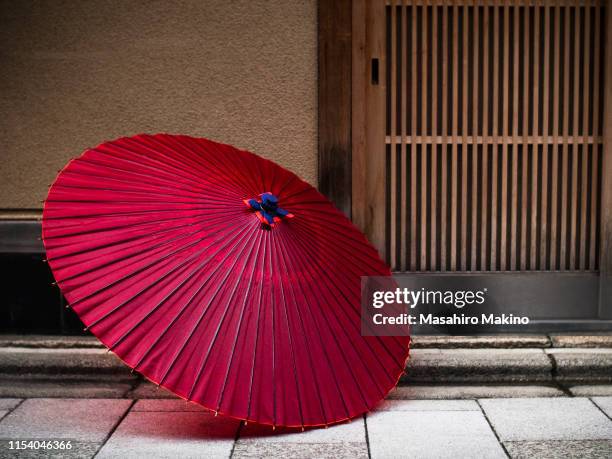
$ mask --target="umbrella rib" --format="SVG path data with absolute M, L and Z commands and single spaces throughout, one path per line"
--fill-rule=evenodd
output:
M 330 361 L 324 345 L 320 334 L 316 332 L 316 336 L 318 336 L 320 345 L 324 355 L 330 372 L 333 376 L 337 391 L 340 395 L 342 401 L 348 418 L 350 418 L 348 407 L 344 398 L 344 396 L 337 378 Z M 301 282 L 297 281 L 296 283 L 299 288 L 302 295 L 308 306 L 306 309 L 310 312 L 311 317 L 318 329 L 319 325 L 315 318 L 314 314 L 312 312 L 311 303 L 307 299 L 307 295 L 302 287 Z M 290 260 L 292 269 L 296 268 L 295 267 L 291 259 Z M 280 246 L 283 251 L 284 246 Z
M 279 283 L 280 285 L 281 297 L 283 304 L 285 319 L 287 327 L 287 332 L 289 337 L 289 341 L 293 371 L 299 410 L 302 429 L 304 426 L 304 421 L 302 403 L 300 392 L 299 381 L 297 373 L 296 360 L 293 341 L 292 335 L 290 327 L 289 319 L 286 299 L 282 279 Z M 278 249 L 275 253 L 277 262 L 280 267 L 280 258 Z
M 169 253 L 141 268 L 136 271 L 124 276 L 101 288 L 83 297 L 71 302 L 72 307 L 73 306 L 106 290 L 121 282 L 149 269 L 149 268 L 166 259 L 177 254 L 178 253 L 198 244 L 207 238 L 206 237 L 202 237 L 191 243 L 181 247 L 174 251 Z M 204 250 L 223 238 L 221 236 L 208 246 L 203 249 Z M 245 228 L 247 225 L 245 222 Z M 232 225 L 228 225 L 229 228 Z
M 160 335 L 154 342 L 143 354 L 139 360 L 134 368 L 136 368 L 139 366 L 149 353 L 176 322 L 182 315 L 187 309 L 190 304 L 203 289 L 208 283 L 213 276 L 219 270 L 217 269 L 210 273 L 207 277 L 201 284 L 196 291 L 183 306 L 179 312 L 165 328 Z
M 224 283 L 219 282 L 216 289 L 211 298 L 203 309 L 202 313 L 186 339 L 176 354 L 175 354 L 171 363 L 165 372 L 159 383 L 161 385 L 174 365 L 200 324 Z M 228 251 L 225 256 L 215 269 L 211 275 L 211 277 L 219 271 L 223 263 L 233 252 L 236 247 L 248 237 L 253 236 L 254 231 L 249 232 L 243 229 L 244 233 Z M 240 252 L 241 254 L 244 249 L 244 246 Z M 255 228 L 253 225 L 251 228 Z
M 295 175 L 292 175 L 288 180 L 287 179 L 278 191 L 277 190 L 277 195 L 280 197 L 284 191 L 287 186 L 292 183 L 299 178 Z M 283 199 L 285 198 L 283 195 Z
M 109 346 L 111 350 L 117 346 L 121 342 L 130 334 L 142 323 L 164 304 L 164 303 L 180 290 L 183 286 L 187 284 L 189 280 L 193 279 L 194 274 L 201 270 L 209 261 L 223 249 L 221 246 L 214 254 L 210 256 L 204 261 L 198 265 L 195 269 L 193 269 L 189 275 L 182 281 L 170 292 L 161 300 L 149 311 L 130 329 L 123 334 L 113 345 Z
M 212 339 L 209 345 L 203 361 L 193 382 L 187 398 L 191 400 L 194 391 L 199 382 L 202 373 L 209 359 L 211 351 L 214 346 L 219 335 L 219 332 L 224 322 L 241 280 L 241 278 L 247 266 L 249 257 L 253 251 L 254 246 L 251 242 L 256 236 L 259 230 L 253 226 L 253 230 L 249 235 L 249 237 L 240 251 L 236 259 L 244 253 L 246 247 L 250 246 L 248 253 L 244 259 L 244 263 L 237 278 L 236 282 L 226 302 L 226 306 L 222 316 L 218 324 Z M 218 294 L 232 272 L 233 268 L 228 270 L 223 279 L 219 284 L 213 296 L 210 301 L 211 305 L 215 301 Z
M 259 340 L 259 336 L 261 313 L 261 308 L 263 297 L 263 292 L 265 281 L 264 272 L 265 274 L 265 266 L 266 254 L 268 246 L 268 239 L 269 235 L 267 232 L 263 234 L 266 241 L 264 245 L 264 251 L 262 259 L 262 264 L 259 293 L 258 310 L 256 324 L 255 342 L 253 356 L 253 362 L 251 366 L 249 390 L 246 419 L 248 420 L 250 416 L 252 397 L 252 392 L 254 381 L 254 372 L 257 361 L 257 355 Z
M 151 143 L 163 146 L 170 149 L 171 148 L 164 140 L 174 145 L 174 147 L 179 146 L 183 148 L 178 150 L 174 148 L 173 152 L 180 151 L 183 155 L 183 159 L 190 165 L 192 169 L 200 172 L 205 176 L 210 174 L 211 170 L 202 167 L 202 162 L 205 161 L 213 166 L 217 170 L 223 170 L 223 168 L 216 162 L 211 161 L 211 156 L 217 161 L 216 155 L 209 155 L 205 157 L 194 152 L 183 143 L 178 140 L 178 136 L 170 137 L 163 136 L 163 141 L 160 135 L 155 137 L 147 137 L 147 140 Z M 151 152 L 156 153 L 173 162 L 176 164 L 175 157 L 165 155 L 164 153 L 149 146 L 147 147 Z M 207 145 L 211 151 L 214 150 L 218 153 L 218 150 L 212 143 Z M 184 155 L 185 151 L 180 150 L 184 150 L 192 156 Z M 179 165 L 182 165 L 179 161 Z
M 193 207 L 186 209 L 177 209 L 173 208 L 169 209 L 158 208 L 154 208 L 142 211 L 123 212 L 119 212 L 115 211 L 107 213 L 78 215 L 73 216 L 69 217 L 64 216 L 60 217 L 45 217 L 45 220 L 63 220 L 73 218 L 85 219 L 86 218 L 93 218 L 97 219 L 101 217 L 112 217 L 133 215 L 146 215 L 152 213 L 173 212 L 177 212 L 178 210 L 185 211 L 203 211 L 209 209 L 206 207 Z
M 243 169 L 239 168 L 235 168 L 235 164 L 227 159 L 227 154 L 222 149 L 228 147 L 225 145 L 212 143 L 208 143 L 210 149 L 218 154 L 212 155 L 208 155 L 206 159 L 210 160 L 214 158 L 216 166 L 219 170 L 226 170 L 228 169 L 236 171 L 240 174 L 244 183 L 249 183 L 252 185 L 256 185 L 251 174 L 245 174 Z M 179 138 L 168 139 L 181 145 L 194 155 L 196 155 L 191 148 L 191 144 L 198 145 L 195 139 L 186 137 L 179 137 Z M 243 157 L 245 155 L 239 150 L 237 154 L 234 152 L 232 160 L 237 158 L 244 165 Z M 252 163 L 253 162 L 257 163 L 259 161 L 254 161 L 254 156 L 248 156 Z
M 380 338 L 382 337 L 377 336 L 377 340 L 382 344 L 387 353 L 398 366 L 403 370 L 405 369 L 403 363 L 398 363 L 395 359 L 394 355 L 389 350 L 384 342 Z M 353 304 L 346 296 L 343 291 L 340 290 L 340 292 L 343 297 L 348 304 Z M 344 272 L 336 272 L 336 275 L 343 275 L 343 278 L 348 281 L 348 278 Z M 397 341 L 396 337 L 391 337 L 389 338 L 395 338 L 393 342 L 397 342 L 403 349 L 403 345 Z M 325 269 L 317 260 L 316 262 L 320 269 Z M 345 265 L 349 266 L 352 264 L 348 263 Z M 357 312 L 354 308 L 350 309 Z M 349 270 L 348 266 L 345 270 Z M 354 275 L 358 275 L 356 274 L 353 272 Z M 356 325 L 355 326 L 357 329 Z
M 89 253 L 93 251 L 131 243 L 140 239 L 144 240 L 139 244 L 146 244 L 161 239 L 161 235 L 165 236 L 166 233 L 202 224 L 199 222 L 190 222 L 185 224 L 158 229 L 153 233 L 145 236 L 141 234 L 132 236 L 126 239 L 111 242 L 107 244 L 99 245 L 90 250 L 90 248 L 66 254 L 49 257 L 48 260 L 53 261 L 68 257 Z M 176 237 L 177 239 L 195 234 L 198 231 L 181 235 Z M 83 241 L 78 241 L 72 244 L 67 244 L 61 247 L 66 247 L 83 243 Z M 126 247 L 117 248 L 116 252 L 122 252 Z M 154 224 L 157 222 L 145 222 L 143 226 Z M 58 236 L 58 238 L 72 236 L 75 234 L 69 234 L 71 235 Z M 46 242 L 49 237 L 45 237 L 42 239 Z M 113 231 L 117 228 L 107 229 L 109 231 Z M 151 246 L 150 249 L 156 248 L 158 246 Z M 166 243 L 171 241 L 173 240 L 166 240 Z M 141 225 L 133 225 L 137 227 Z
M 277 415 L 276 414 L 277 409 L 276 390 L 276 351 L 275 328 L 275 310 L 274 291 L 272 266 L 272 234 L 270 234 L 270 249 L 268 253 L 269 259 L 269 267 L 270 277 L 269 282 L 271 293 L 270 297 L 271 303 L 272 325 L 272 334 L 271 338 L 272 344 L 272 388 L 273 410 L 273 429 L 276 424 Z
M 176 175 L 169 177 L 157 175 L 151 175 L 139 172 L 135 170 L 118 167 L 117 163 L 109 164 L 90 158 L 79 157 L 72 160 L 74 165 L 72 169 L 65 169 L 62 175 L 74 175 L 78 177 L 83 177 L 99 179 L 116 182 L 123 184 L 133 185 L 135 180 L 123 180 L 117 177 L 110 177 L 92 173 L 88 170 L 83 170 L 83 165 L 95 166 L 95 168 L 123 173 L 123 176 L 129 175 L 138 177 L 138 182 L 150 186 L 193 192 L 198 191 L 205 192 L 207 187 L 203 185 L 202 178 L 214 184 L 224 182 L 214 182 L 212 177 L 208 175 L 201 177 L 199 181 L 187 182 L 177 179 Z M 177 186 L 177 184 L 184 185 L 184 187 Z M 153 168 L 155 171 L 160 169 Z M 97 152 L 101 154 L 106 153 Z
M 366 408 L 370 409 L 365 396 L 362 391 L 357 378 L 353 372 L 353 368 L 346 359 L 345 353 L 342 353 L 345 362 L 350 372 L 354 382 L 358 389 Z M 328 320 L 322 315 L 323 310 L 322 305 L 318 298 L 313 296 L 316 302 L 319 311 L 323 317 L 325 323 L 338 348 L 341 349 L 341 346 L 332 330 Z M 330 308 L 338 324 L 344 333 L 345 339 L 350 342 L 349 336 L 347 336 L 346 331 L 334 310 L 336 308 Z M 386 395 L 378 384 L 378 382 L 371 374 L 363 362 L 362 362 L 367 373 L 374 384 L 381 393 L 383 397 Z M 301 254 L 296 250 L 296 258 L 298 258 L 303 269 L 306 262 Z M 333 299 L 339 307 L 338 309 L 343 309 L 341 303 L 340 305 L 332 294 Z M 333 284 L 329 285 L 330 289 L 334 287 Z M 370 346 L 366 341 L 366 345 Z M 370 347 L 370 351 L 374 354 Z M 383 370 L 386 371 L 383 366 Z
M 202 211 L 201 213 L 194 215 L 176 216 L 176 217 L 153 220 L 147 220 L 137 223 L 131 223 L 107 227 L 97 228 L 79 232 L 69 233 L 65 233 L 57 235 L 49 235 L 44 237 L 45 240 L 63 238 L 71 236 L 79 236 L 123 229 L 138 228 L 136 227 L 156 225 L 160 223 L 170 222 L 174 222 L 178 220 L 189 219 L 195 218 L 204 214 Z M 81 227 L 84 225 L 75 224 L 71 225 L 67 225 L 50 229 L 46 231 L 55 230 L 57 231 Z M 176 228 L 184 225 L 170 227 L 169 229 Z M 196 222 L 190 223 L 195 225 Z M 43 223 L 45 220 L 43 217 Z
M 93 267 L 72 275 L 62 278 L 63 283 L 93 272 L 106 267 L 137 256 L 139 255 L 146 254 L 146 252 L 152 251 L 171 243 L 197 234 L 201 230 L 197 230 L 192 232 L 179 235 L 152 246 L 146 245 L 151 241 L 144 241 L 139 245 L 145 245 L 144 249 L 134 253 L 129 254 L 107 262 L 101 265 Z M 102 247 L 97 247 L 94 249 L 88 249 L 83 252 L 92 252 Z M 116 251 L 119 252 L 124 252 L 126 248 L 121 248 Z M 137 237 L 127 242 L 131 242 L 140 239 L 140 237 Z M 74 265 L 80 265 L 83 261 L 77 261 Z M 64 269 L 73 265 L 63 266 L 60 269 Z M 48 261 L 56 261 L 57 257 L 53 259 L 48 259 Z M 106 247 L 111 247 L 119 244 L 111 244 Z M 132 264 L 132 263 L 125 265 L 126 268 Z M 133 263 L 140 261 L 139 259 Z M 72 256 L 73 254 L 65 256 Z
M 220 179 L 215 181 L 215 176 L 210 174 L 210 172 L 203 171 L 201 176 L 192 175 L 193 179 L 176 174 L 169 177 L 165 175 L 156 174 L 150 175 L 138 172 L 132 169 L 119 167 L 115 164 L 108 164 L 89 158 L 80 157 L 73 160 L 76 168 L 81 163 L 129 174 L 134 176 L 141 177 L 141 181 L 146 184 L 156 186 L 156 180 L 160 180 L 175 185 L 177 182 L 188 187 L 188 190 L 195 189 L 195 190 L 206 191 L 208 187 L 203 186 L 203 180 L 217 187 L 217 191 L 223 191 L 226 196 L 232 197 L 236 196 L 232 189 L 227 187 L 225 182 Z M 96 153 L 107 156 L 115 161 L 120 160 L 130 164 L 135 164 L 144 167 L 149 170 L 164 173 L 162 169 L 149 164 L 139 163 L 128 158 L 124 157 L 118 157 L 109 153 L 91 149 Z M 77 170 L 74 170 L 69 173 L 86 176 L 93 176 Z M 187 191 L 186 189 L 174 186 L 174 188 Z M 187 182 L 178 179 L 178 177 L 187 179 Z M 153 182 L 147 179 L 154 178 Z M 114 180 L 120 180 L 115 178 Z
M 149 284 L 131 297 L 108 312 L 88 325 L 85 329 L 89 329 L 100 323 L 100 322 L 108 317 L 113 313 L 124 306 L 137 297 L 149 289 L 154 285 L 167 277 L 182 267 L 186 266 L 190 261 L 199 256 L 207 250 L 211 246 L 208 246 L 196 252 L 164 274 L 160 277 L 154 282 Z M 247 228 L 247 225 L 243 226 Z
M 302 334 L 306 342 L 307 347 L 310 349 L 310 345 L 303 318 L 295 296 L 293 289 L 289 289 L 296 310 L 298 315 L 302 331 Z M 328 424 L 327 420 L 327 416 L 325 411 L 323 401 L 320 392 L 316 391 L 319 400 L 322 416 L 323 414 L 324 424 L 326 425 Z M 317 373 L 314 366 L 311 353 L 307 351 L 307 354 L 310 365 L 315 381 L 320 385 L 318 380 Z M 289 271 L 285 252 L 281 251 L 282 256 L 280 258 L 283 263 L 283 271 L 288 274 Z
M 318 310 L 329 332 L 332 337 L 337 348 L 342 356 L 346 366 L 348 369 L 359 392 L 366 409 L 370 409 L 366 398 L 358 381 L 353 372 L 352 366 L 348 361 L 344 352 L 342 352 L 342 348 L 339 343 L 335 334 L 333 331 L 329 322 L 324 315 L 322 306 L 319 300 L 315 295 L 311 295 L 314 300 L 317 304 Z M 302 255 L 296 250 L 296 258 L 300 260 L 300 266 L 304 263 Z M 312 316 L 314 320 L 314 312 L 311 310 Z M 348 416 L 348 409 L 347 414 Z
M 201 183 L 197 184 L 185 184 L 156 176 L 154 181 L 140 179 L 137 183 L 129 179 L 123 179 L 119 177 L 104 175 L 93 173 L 88 169 L 83 169 L 82 164 L 89 164 L 89 160 L 78 157 L 78 162 L 75 158 L 75 166 L 76 170 L 68 169 L 63 172 L 62 176 L 66 175 L 66 180 L 77 180 L 83 177 L 90 179 L 99 179 L 103 180 L 108 184 L 134 186 L 135 183 L 159 189 L 168 190 L 174 190 L 194 193 L 198 191 L 202 192 L 207 189 Z M 130 174 L 141 175 L 150 179 L 150 176 L 139 174 L 135 171 L 121 169 L 121 172 L 126 172 Z M 113 170 L 118 170 L 110 166 L 96 164 L 96 167 Z M 184 187 L 177 186 L 177 183 L 186 186 Z
M 338 273 L 338 275 L 342 275 L 344 279 L 349 280 L 349 278 L 346 274 L 346 271 L 350 271 L 355 276 L 361 277 L 361 273 L 356 273 L 350 269 L 352 265 L 351 264 L 347 264 L 342 272 Z M 301 240 L 304 244 L 308 245 L 312 243 L 312 237 L 314 236 L 309 237 L 308 235 L 301 236 L 299 231 L 296 231 L 296 239 Z M 338 250 L 341 246 L 337 244 L 334 246 L 330 245 L 330 249 Z M 345 299 L 349 304 L 353 304 L 346 296 L 342 291 L 342 293 Z M 346 256 L 349 259 L 352 253 L 345 250 Z M 333 267 L 329 262 L 325 262 L 324 264 L 329 267 Z M 323 262 L 318 263 L 319 267 L 324 268 L 320 263 L 323 263 Z M 316 247 L 311 247 L 312 250 L 316 250 Z M 358 312 L 354 307 L 352 311 Z M 381 275 L 380 273 L 376 275 Z
M 54 184 L 54 188 L 66 188 L 72 190 L 89 190 L 115 192 L 130 194 L 137 194 L 162 196 L 187 197 L 200 198 L 203 193 L 175 187 L 171 188 L 167 188 L 168 192 L 162 188 L 162 190 L 157 190 L 161 187 L 157 185 L 148 184 L 146 187 L 142 186 L 138 189 L 113 188 L 108 186 L 91 186 L 76 185 L 68 183 L 62 183 L 58 181 Z M 173 193 L 169 190 L 181 191 L 184 193 Z M 128 182 L 120 182 L 123 183 L 130 183 Z M 133 185 L 133 182 L 129 184 Z
M 247 289 L 245 293 L 237 328 L 227 368 L 225 374 L 224 381 L 220 393 L 216 407 L 217 412 L 220 410 L 223 400 L 225 389 L 231 368 L 236 348 L 239 335 L 242 328 L 243 319 L 252 285 L 258 258 L 263 239 L 263 235 L 260 235 L 253 263 L 253 265 L 249 279 Z
M 368 252 L 360 250 L 366 240 L 359 241 L 344 234 L 343 235 L 343 241 L 346 241 L 354 250 L 346 250 L 343 245 L 341 249 L 347 253 L 353 255 L 357 250 L 360 255 L 364 255 L 366 257 L 373 263 L 380 264 L 381 262 L 373 248 Z M 296 229 L 296 232 L 309 233 L 309 239 L 317 238 L 336 250 L 338 246 L 337 241 L 335 241 L 324 232 L 311 229 L 311 225 L 305 223 L 304 225 L 300 226 Z M 331 234 L 336 234 L 333 230 Z
M 154 150 L 147 146 L 144 147 L 154 155 L 146 155 L 131 148 L 133 140 L 128 138 L 127 141 L 122 145 L 113 144 L 113 147 L 135 157 L 140 158 L 142 162 L 136 162 L 126 157 L 116 155 L 114 151 L 108 151 L 100 150 L 98 146 L 93 150 L 116 160 L 122 160 L 129 163 L 133 162 L 140 167 L 142 166 L 162 173 L 169 169 L 176 172 L 176 176 L 184 178 L 188 180 L 192 179 L 196 184 L 198 181 L 198 175 L 194 174 L 193 169 L 178 167 L 171 157 L 162 154 L 158 151 Z M 153 156 L 160 153 L 167 161 L 162 161 Z M 131 144 L 128 147 L 125 143 Z M 198 169 L 197 166 L 193 168 Z M 204 173 L 207 171 L 200 171 Z
M 109 153 L 94 149 L 89 150 L 103 156 L 106 160 L 112 162 L 112 164 L 101 162 L 97 159 L 80 157 L 73 160 L 76 164 L 81 163 L 112 170 L 138 177 L 143 177 L 145 183 L 151 183 L 146 179 L 163 180 L 168 180 L 169 183 L 179 183 L 188 186 L 196 187 L 201 186 L 201 182 L 196 178 L 186 177 L 182 174 L 173 174 L 165 172 L 162 168 L 152 166 L 148 164 L 138 162 L 126 157 L 118 157 Z M 137 172 L 143 169 L 151 171 L 151 173 Z M 119 167 L 118 163 L 125 163 L 126 168 Z M 131 165 L 136 165 L 138 169 L 130 169 Z

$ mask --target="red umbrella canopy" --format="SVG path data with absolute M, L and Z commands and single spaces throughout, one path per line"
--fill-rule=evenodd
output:
M 50 189 L 43 211 L 43 238 L 50 267 L 65 298 L 89 330 L 131 367 L 155 383 L 221 414 L 264 424 L 299 427 L 330 424 L 357 416 L 373 408 L 396 384 L 407 360 L 409 337 L 363 337 L 360 332 L 360 275 L 391 275 L 388 268 L 360 231 L 319 192 L 289 171 L 255 154 L 205 139 L 161 134 L 124 138 L 89 149 L 63 169 Z

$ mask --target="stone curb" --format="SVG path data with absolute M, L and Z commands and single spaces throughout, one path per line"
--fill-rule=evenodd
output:
M 406 372 L 401 379 L 402 384 L 439 383 L 549 383 L 554 382 L 582 384 L 612 382 L 612 349 L 587 349 L 573 348 L 553 349 L 520 348 L 512 349 L 412 349 Z M 18 378 L 38 379 L 43 378 L 62 378 L 67 380 L 94 379 L 105 381 L 133 380 L 137 378 L 114 354 L 95 348 L 42 349 L 7 347 L 0 349 L 0 374 Z
M 39 375 L 50 376 L 56 375 L 61 376 L 89 376 L 93 375 L 108 376 L 118 376 L 122 378 L 136 378 L 136 375 L 131 375 L 128 367 L 118 358 L 113 354 L 101 349 L 78 348 L 66 349 L 39 349 L 12 347 L 0 348 L 0 374 L 6 375 L 33 376 Z
M 525 348 L 527 349 L 416 349 L 411 352 L 411 358 L 408 363 L 406 373 L 401 379 L 401 383 L 440 383 L 444 382 L 457 383 L 474 382 L 503 383 L 551 382 L 553 377 L 553 365 L 551 361 L 542 349 Z
M 472 336 L 450 336 L 416 335 L 412 337 L 411 348 L 416 349 L 480 349 L 501 348 L 505 349 L 530 348 L 612 348 L 612 333 L 591 333 L 587 334 L 515 334 Z M 20 335 L 0 334 L 0 348 L 13 347 L 58 349 L 67 348 L 91 348 L 104 349 L 103 345 L 93 336 L 65 336 L 43 335 Z

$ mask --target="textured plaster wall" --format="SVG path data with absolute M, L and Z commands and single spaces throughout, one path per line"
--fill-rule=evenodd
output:
M 203 0 L 181 1 L 61 0 L 31 1 L 0 0 L 0 209 L 37 209 L 58 170 L 72 157 L 77 156 L 85 148 L 116 137 L 144 132 L 168 132 L 204 136 L 251 150 L 278 162 L 314 184 L 316 180 L 316 92 L 317 86 L 316 37 L 316 0 L 310 0 Z

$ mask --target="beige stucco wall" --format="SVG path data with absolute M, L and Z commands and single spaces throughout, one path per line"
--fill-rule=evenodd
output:
M 166 1 L 78 0 L 18 1 L 0 0 L 0 209 L 38 209 L 48 187 L 61 167 L 85 148 L 116 137 L 144 132 L 182 133 L 207 137 L 246 148 L 279 162 L 312 183 L 316 183 L 316 0 L 218 0 Z

